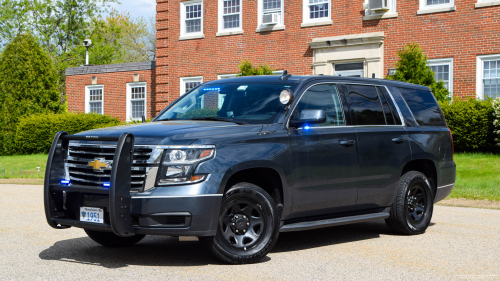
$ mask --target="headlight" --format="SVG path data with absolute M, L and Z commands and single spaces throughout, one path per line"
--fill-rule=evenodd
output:
M 202 145 L 196 146 L 173 146 L 166 150 L 161 165 L 157 185 L 168 185 L 181 184 L 194 183 L 202 181 L 206 178 L 206 175 L 195 175 L 193 174 L 198 164 L 211 159 L 215 156 L 215 147 Z

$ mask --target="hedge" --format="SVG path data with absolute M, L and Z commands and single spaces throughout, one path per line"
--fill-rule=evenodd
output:
M 500 146 L 500 97 L 498 97 L 492 102 L 494 113 L 494 122 L 496 138 L 497 146 Z
M 492 100 L 477 100 L 473 98 L 467 99 L 460 99 L 456 98 L 454 102 L 450 104 L 446 102 L 440 104 L 446 119 L 448 126 L 452 132 L 455 149 L 459 151 L 482 150 L 486 150 L 490 151 L 494 149 L 495 143 L 495 138 L 493 120 L 494 120 Z
M 104 115 L 96 114 L 74 113 L 68 113 L 64 114 L 38 114 L 20 118 L 15 135 L 15 149 L 17 154 L 48 153 L 55 134 L 59 131 L 65 131 L 71 134 L 93 129 L 119 125 L 120 121 L 116 118 Z

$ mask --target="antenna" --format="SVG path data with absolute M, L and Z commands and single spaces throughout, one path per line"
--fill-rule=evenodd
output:
M 279 79 L 283 81 L 287 81 L 289 77 L 293 76 L 290 74 L 288 74 L 287 70 L 284 70 L 281 77 Z

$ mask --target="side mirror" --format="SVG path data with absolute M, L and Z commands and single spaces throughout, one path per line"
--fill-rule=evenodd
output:
M 320 110 L 303 110 L 300 112 L 300 116 L 298 120 L 292 120 L 291 124 L 298 127 L 303 125 L 306 124 L 316 124 L 325 123 L 326 121 L 326 114 L 324 110 L 318 109 Z

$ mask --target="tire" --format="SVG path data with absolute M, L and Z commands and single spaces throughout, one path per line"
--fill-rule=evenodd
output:
M 397 234 L 410 235 L 415 235 L 424 233 L 429 225 L 432 217 L 433 209 L 434 192 L 431 183 L 423 173 L 415 171 L 409 171 L 401 177 L 396 198 L 390 209 L 390 217 L 386 219 L 386 223 L 390 230 Z
M 270 195 L 258 186 L 248 183 L 241 182 L 235 185 L 228 190 L 224 196 L 221 206 L 217 231 L 216 235 L 212 237 L 200 237 L 200 241 L 203 245 L 213 257 L 225 263 L 234 264 L 240 264 L 253 263 L 258 261 L 265 257 L 274 246 L 278 238 L 281 212 Z
M 131 237 L 121 237 L 117 235 L 112 232 L 107 232 L 84 229 L 88 236 L 94 241 L 104 246 L 109 247 L 126 247 L 131 246 L 137 243 L 147 235 L 139 235 L 137 234 Z

